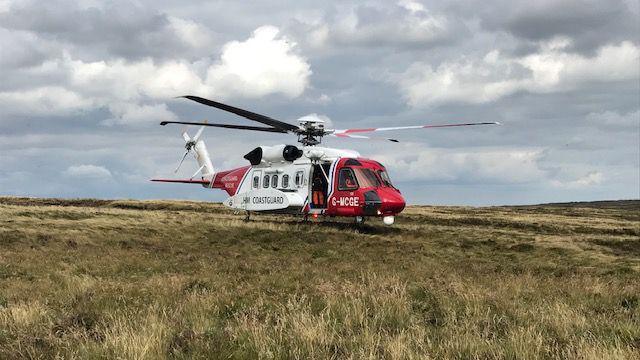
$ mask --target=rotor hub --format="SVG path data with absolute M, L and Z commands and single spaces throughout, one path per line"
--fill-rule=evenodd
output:
M 325 125 L 325 121 L 318 118 L 304 117 L 299 120 L 299 130 L 297 131 L 298 137 L 299 142 L 306 146 L 311 146 L 320 144 L 323 136 L 326 134 Z

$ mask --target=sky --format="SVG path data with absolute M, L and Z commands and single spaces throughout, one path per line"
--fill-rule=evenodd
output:
M 226 193 L 193 185 L 150 183 L 151 177 L 189 177 L 198 168 L 190 158 L 177 175 L 173 172 L 183 152 L 182 126 L 158 126 L 162 120 L 203 121 L 253 125 L 246 119 L 176 97 L 189 94 L 210 98 L 293 123 L 307 114 L 324 118 L 333 128 L 378 127 L 465 122 L 500 121 L 501 126 L 431 129 L 386 133 L 400 143 L 351 139 L 325 139 L 324 146 L 353 149 L 384 164 L 409 204 L 493 205 L 640 198 L 640 9 L 636 0 L 444 1 L 251 1 L 67 1 L 0 0 L 0 195 L 51 197 L 224 200 Z M 242 156 L 258 145 L 295 144 L 293 136 L 207 128 L 203 136 L 217 170 L 247 165 Z

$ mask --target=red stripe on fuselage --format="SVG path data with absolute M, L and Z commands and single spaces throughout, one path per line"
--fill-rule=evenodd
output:
M 212 188 L 220 189 L 224 190 L 231 196 L 236 194 L 240 187 L 245 176 L 250 170 L 251 166 L 247 166 L 239 168 L 218 172 L 215 176 Z

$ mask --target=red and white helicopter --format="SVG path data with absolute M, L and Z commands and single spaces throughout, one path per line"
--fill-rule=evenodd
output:
M 259 114 L 196 96 L 184 96 L 184 98 L 238 115 L 267 126 L 250 126 L 202 122 L 164 121 L 160 125 L 174 124 L 197 125 L 202 126 L 193 137 L 183 132 L 186 150 L 175 172 L 179 169 L 187 155 L 192 152 L 200 168 L 190 179 L 155 179 L 151 181 L 162 182 L 199 184 L 206 188 L 225 190 L 229 196 L 223 203 L 227 207 L 240 211 L 245 211 L 248 219 L 251 212 L 267 212 L 297 214 L 307 216 L 333 216 L 354 217 L 359 224 L 367 217 L 381 217 L 385 225 L 392 225 L 396 215 L 404 209 L 405 201 L 400 191 L 393 185 L 385 168 L 380 162 L 362 157 L 356 151 L 323 147 L 319 146 L 324 136 L 347 138 L 370 139 L 360 133 L 399 130 L 500 124 L 496 122 L 489 122 L 374 128 L 346 129 L 325 129 L 324 121 L 316 118 L 301 118 L 298 126 Z M 276 133 L 286 133 L 296 135 L 301 146 L 288 145 L 260 146 L 247 153 L 244 157 L 251 164 L 230 170 L 219 171 L 214 168 L 204 142 L 201 137 L 205 126 Z M 390 141 L 399 142 L 394 139 L 386 138 Z

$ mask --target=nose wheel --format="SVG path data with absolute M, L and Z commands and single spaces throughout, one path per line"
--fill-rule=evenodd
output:
M 365 223 L 365 217 L 360 216 L 356 216 L 355 219 L 355 224 L 357 225 L 361 225 Z

